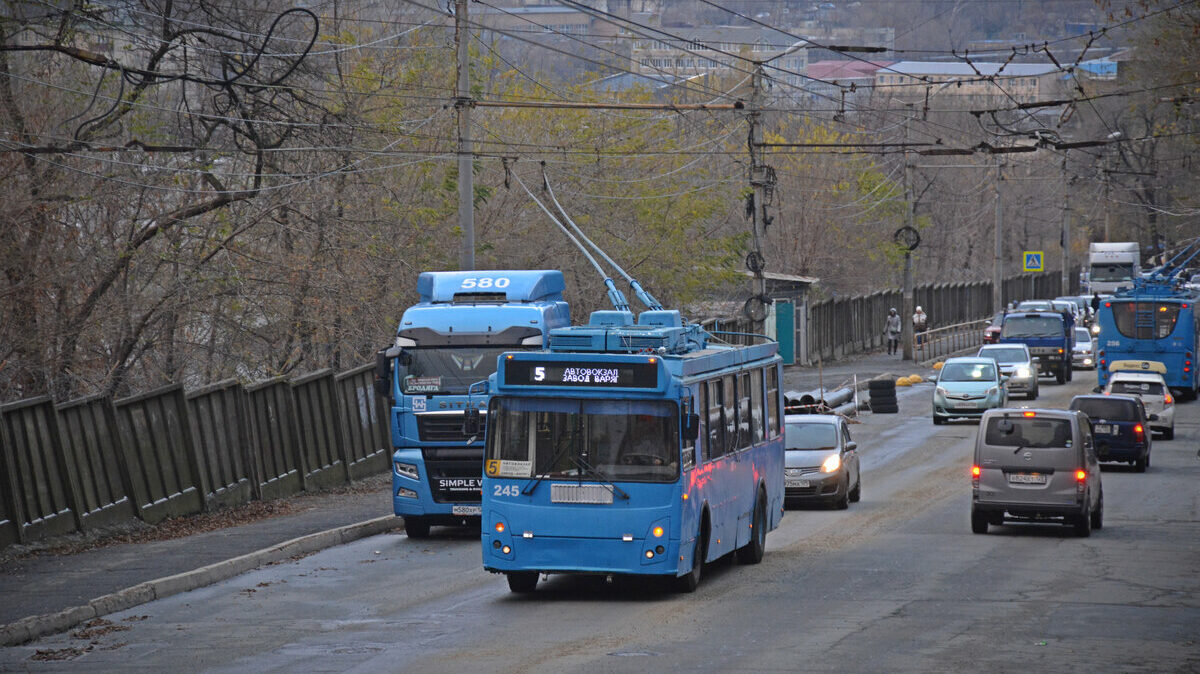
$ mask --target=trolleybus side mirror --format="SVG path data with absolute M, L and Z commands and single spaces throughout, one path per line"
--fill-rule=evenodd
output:
M 682 432 L 685 440 L 690 441 L 694 441 L 698 438 L 699 430 L 699 414 L 692 413 L 684 415 Z
M 478 436 L 481 429 L 481 415 L 480 410 L 472 408 L 465 411 L 463 425 L 463 435 L 469 437 Z

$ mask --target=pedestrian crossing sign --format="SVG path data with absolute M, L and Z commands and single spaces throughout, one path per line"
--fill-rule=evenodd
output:
M 1027 272 L 1044 272 L 1044 251 L 1024 251 L 1023 256 L 1023 270 Z

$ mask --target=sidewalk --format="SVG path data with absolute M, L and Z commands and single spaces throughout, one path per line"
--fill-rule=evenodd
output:
M 402 527 L 402 521 L 392 516 L 387 475 L 366 479 L 350 492 L 310 494 L 287 500 L 294 510 L 285 514 L 169 540 L 111 545 L 76 553 L 45 552 L 0 563 L 0 646 L 68 629 L 91 618 L 222 580 L 260 565 Z M 815 367 L 786 367 L 783 390 L 812 391 L 823 377 L 826 388 L 844 387 L 855 374 L 861 381 L 883 374 L 928 376 L 929 368 L 879 351 Z

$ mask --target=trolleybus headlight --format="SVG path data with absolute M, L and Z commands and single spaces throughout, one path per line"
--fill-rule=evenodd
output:
M 825 473 L 831 473 L 836 471 L 840 468 L 841 462 L 840 455 L 834 454 L 825 459 L 825 460 L 822 464 L 821 470 Z
M 645 555 L 647 559 L 651 559 L 654 557 L 655 553 L 653 550 L 645 550 Z
M 416 465 L 398 461 L 394 461 L 394 468 L 396 473 L 401 476 L 416 480 L 419 479 L 419 471 Z
M 511 550 L 510 546 L 506 545 L 505 545 L 501 548 L 501 552 L 505 554 L 510 554 Z

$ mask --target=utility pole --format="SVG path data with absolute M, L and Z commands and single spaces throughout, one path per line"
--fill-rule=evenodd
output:
M 995 213 L 994 236 L 993 283 L 993 299 L 994 311 L 998 312 L 1002 310 L 1004 306 L 1003 292 L 1002 259 L 1002 212 L 1000 194 L 1000 188 L 1002 177 L 1000 161 L 997 157 L 995 168 L 996 172 L 996 179 L 994 185 L 994 203 Z
M 912 320 L 915 306 L 912 267 L 912 249 L 905 249 L 903 276 L 903 291 L 901 316 L 902 320 L 902 360 L 912 360 L 914 356 L 914 328 Z M 904 191 L 906 206 L 906 224 L 910 229 L 915 229 L 915 210 L 912 180 L 912 166 L 908 156 L 909 127 L 910 117 L 906 117 L 904 124 L 904 140 L 905 146 L 903 154 L 904 168 Z
M 1063 182 L 1063 199 L 1062 228 L 1060 236 L 1061 252 L 1061 271 L 1060 294 L 1065 295 L 1070 293 L 1069 253 L 1070 245 L 1070 218 L 1069 181 L 1067 177 L 1067 156 L 1065 152 L 1062 160 Z
M 765 239 L 767 190 L 769 181 L 767 168 L 763 160 L 761 116 L 763 101 L 763 87 L 764 71 L 760 62 L 756 65 L 752 80 L 752 89 L 748 117 L 749 127 L 750 180 L 752 188 L 752 225 L 754 250 L 747 256 L 747 268 L 754 274 L 757 295 L 747 302 L 747 317 L 754 323 L 754 332 L 763 332 L 768 300 L 764 270 L 763 244 Z
M 474 250 L 473 176 L 473 152 L 470 134 L 470 114 L 472 105 L 469 86 L 469 41 L 467 15 L 468 0 L 455 0 L 455 37 L 457 52 L 457 74 L 455 108 L 457 112 L 458 140 L 457 154 L 458 176 L 458 206 L 459 222 L 462 235 L 460 254 L 460 269 L 465 270 L 475 269 Z

